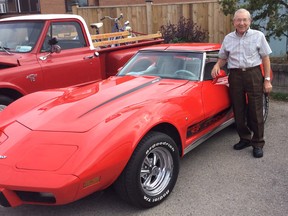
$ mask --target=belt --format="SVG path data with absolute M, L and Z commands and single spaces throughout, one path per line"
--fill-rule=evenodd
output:
M 260 65 L 252 67 L 244 68 L 231 68 L 228 70 L 235 71 L 243 71 L 241 72 L 249 71 L 260 67 L 258 66 Z

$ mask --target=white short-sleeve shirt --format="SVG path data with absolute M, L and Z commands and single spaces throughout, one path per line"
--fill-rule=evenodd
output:
M 272 51 L 264 35 L 261 31 L 250 29 L 249 28 L 245 34 L 242 37 L 237 35 L 236 31 L 232 32 L 225 36 L 222 46 L 219 52 L 219 58 L 227 60 L 228 64 L 228 68 L 247 68 L 257 66 L 262 63 L 262 57 L 269 55 Z

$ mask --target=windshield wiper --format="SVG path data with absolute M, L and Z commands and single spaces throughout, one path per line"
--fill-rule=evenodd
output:
M 1 46 L 0 45 L 0 49 L 5 51 L 7 54 L 11 55 L 13 54 L 9 52 L 10 48 L 5 47 Z

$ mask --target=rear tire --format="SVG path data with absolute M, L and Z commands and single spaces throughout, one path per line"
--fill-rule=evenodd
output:
M 173 189 L 177 180 L 179 169 L 179 153 L 178 148 L 174 141 L 168 135 L 158 132 L 149 132 L 140 142 L 136 148 L 126 167 L 114 185 L 116 191 L 122 199 L 138 207 L 144 208 L 148 208 L 156 206 L 169 196 Z
M 267 94 L 263 94 L 263 114 L 264 124 L 266 121 L 268 116 L 269 106 L 269 95 Z

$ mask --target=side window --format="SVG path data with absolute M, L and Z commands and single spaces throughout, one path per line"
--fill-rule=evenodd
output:
M 211 80 L 213 79 L 211 75 L 211 72 L 216 62 L 207 62 L 205 65 L 204 76 L 203 80 Z
M 205 65 L 204 76 L 203 80 L 211 80 L 213 79 L 211 75 L 211 72 L 213 68 L 216 63 L 216 60 L 215 62 L 213 61 L 214 62 L 210 61 L 212 62 L 207 62 Z M 227 75 L 228 73 L 227 64 L 225 64 L 224 67 L 220 68 L 223 69 L 226 73 Z
M 48 51 L 50 48 L 48 42 L 51 38 L 55 38 L 58 40 L 58 44 L 61 48 L 63 50 L 71 49 L 75 48 L 79 48 L 87 46 L 80 24 L 76 22 L 54 22 L 50 27 L 48 31 L 41 50 L 43 52 Z

